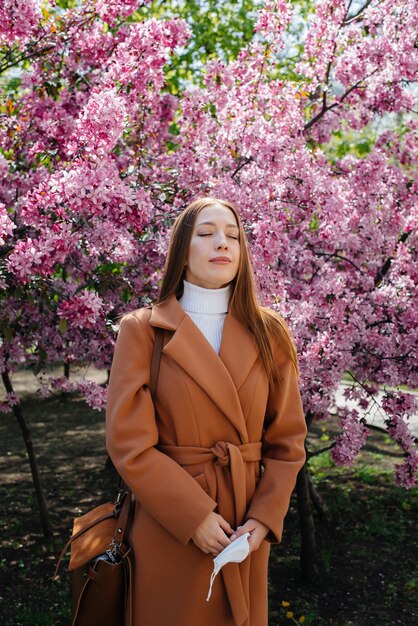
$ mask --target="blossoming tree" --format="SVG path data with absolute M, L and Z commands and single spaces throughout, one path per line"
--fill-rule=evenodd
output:
M 418 454 L 408 423 L 418 406 L 415 397 L 398 386 L 417 387 L 417 370 L 414 358 L 418 321 L 414 301 L 417 295 L 417 154 L 416 89 L 418 5 L 412 0 L 353 1 L 318 0 L 308 21 L 301 52 L 292 59 L 288 35 L 301 16 L 298 3 L 268 0 L 258 13 L 254 37 L 231 62 L 214 60 L 206 64 L 203 85 L 186 85 L 176 97 L 165 89 L 164 66 L 175 49 L 185 48 L 192 33 L 183 20 L 144 18 L 139 0 L 87 1 L 82 3 L 50 2 L 41 10 L 40 3 L 6 0 L 0 4 L 2 54 L 0 68 L 6 77 L 0 141 L 0 248 L 2 292 L 0 365 L 8 392 L 7 405 L 17 406 L 9 375 L 17 366 L 31 365 L 38 374 L 47 363 L 87 363 L 109 369 L 114 342 L 112 326 L 121 312 L 144 304 L 156 296 L 171 220 L 190 201 L 202 193 L 227 198 L 238 204 L 246 226 L 263 302 L 278 309 L 290 323 L 299 352 L 301 389 L 308 423 L 328 415 L 343 373 L 353 380 L 345 394 L 358 408 L 339 407 L 341 431 L 332 445 L 332 458 L 339 464 L 352 464 L 368 435 L 367 417 L 377 403 L 377 391 L 383 387 L 387 431 L 404 451 L 404 461 L 396 466 L 396 480 L 406 488 L 416 484 Z M 106 390 L 85 379 L 73 384 L 64 378 L 45 381 L 40 393 L 48 394 L 50 386 L 81 391 L 92 406 L 103 409 Z M 309 510 L 306 468 L 297 480 L 302 519 Z

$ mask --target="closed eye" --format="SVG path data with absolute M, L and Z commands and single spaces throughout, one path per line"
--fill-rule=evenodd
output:
M 214 233 L 197 233 L 197 236 L 201 237 L 205 237 L 210 236 Z M 238 241 L 239 237 L 238 235 L 227 235 L 228 238 L 231 238 Z

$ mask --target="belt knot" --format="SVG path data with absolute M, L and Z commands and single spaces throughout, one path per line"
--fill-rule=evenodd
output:
M 229 450 L 228 443 L 224 441 L 218 441 L 210 450 L 215 457 L 216 457 L 217 461 L 221 466 L 226 467 L 230 466 L 230 455 Z

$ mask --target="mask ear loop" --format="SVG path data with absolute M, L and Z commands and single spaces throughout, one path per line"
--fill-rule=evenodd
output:
M 209 601 L 211 596 L 213 584 L 215 578 L 218 573 L 219 573 L 220 569 L 220 568 L 217 562 L 214 565 L 214 569 L 211 575 L 210 581 L 210 585 L 208 595 L 206 599 L 207 603 Z

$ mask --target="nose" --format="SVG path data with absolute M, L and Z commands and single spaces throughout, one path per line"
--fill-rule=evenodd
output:
M 224 233 L 219 233 L 216 242 L 216 249 L 227 249 L 228 247 L 228 242 L 227 238 Z

